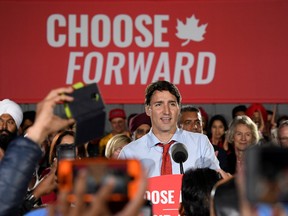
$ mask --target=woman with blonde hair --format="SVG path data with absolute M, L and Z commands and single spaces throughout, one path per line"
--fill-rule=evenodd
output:
M 231 154 L 228 155 L 229 173 L 233 174 L 238 171 L 237 170 L 242 168 L 244 162 L 244 158 L 245 150 L 250 146 L 258 143 L 259 139 L 259 135 L 257 125 L 253 122 L 251 118 L 245 115 L 242 116 L 236 116 L 230 124 L 229 127 L 226 137 L 228 143 L 232 145 L 234 150 Z
M 105 153 L 105 157 L 109 159 L 114 158 L 112 159 L 117 159 L 119 154 L 123 147 L 132 141 L 130 137 L 129 137 L 125 134 L 118 134 L 116 135 L 115 135 L 111 138 L 109 140 L 106 146 Z

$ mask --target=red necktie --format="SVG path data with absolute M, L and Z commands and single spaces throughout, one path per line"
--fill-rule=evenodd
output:
M 161 175 L 167 175 L 172 174 L 172 165 L 170 156 L 169 151 L 170 146 L 176 141 L 172 140 L 167 144 L 163 144 L 161 143 L 157 144 L 163 148 L 162 159 L 161 171 Z

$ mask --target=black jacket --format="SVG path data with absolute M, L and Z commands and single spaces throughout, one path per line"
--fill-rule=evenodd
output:
M 18 210 L 21 206 L 24 198 L 26 194 L 29 182 L 32 177 L 38 162 L 41 158 L 42 153 L 40 147 L 32 141 L 26 138 L 18 137 L 10 143 L 0 164 L 0 216 L 17 215 Z

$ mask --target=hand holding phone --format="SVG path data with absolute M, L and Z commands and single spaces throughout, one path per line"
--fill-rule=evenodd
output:
M 65 104 L 65 113 L 68 118 L 73 118 L 76 120 L 76 124 L 75 145 L 81 145 L 87 142 L 96 138 L 101 137 L 104 135 L 106 115 L 104 103 L 96 82 L 85 86 L 79 83 L 74 85 L 75 90 L 71 95 L 74 99 L 73 101 Z

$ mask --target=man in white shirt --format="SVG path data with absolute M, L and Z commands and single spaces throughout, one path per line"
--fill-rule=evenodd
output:
M 145 111 L 148 116 L 150 116 L 152 124 L 152 128 L 149 133 L 125 146 L 122 150 L 119 156 L 119 159 L 139 159 L 147 170 L 148 177 L 152 177 L 161 175 L 162 158 L 163 148 L 157 144 L 160 143 L 166 145 L 171 141 L 175 141 L 170 147 L 169 152 L 171 157 L 171 149 L 177 142 L 183 143 L 187 147 L 188 157 L 186 161 L 183 164 L 184 171 L 190 168 L 200 168 L 207 167 L 220 171 L 219 162 L 214 153 L 213 148 L 206 135 L 185 131 L 177 127 L 178 118 L 180 113 L 181 99 L 180 93 L 176 86 L 167 81 L 156 81 L 148 86 L 146 89 L 145 102 Z M 171 159 L 172 165 L 172 174 L 180 174 L 180 165 Z

